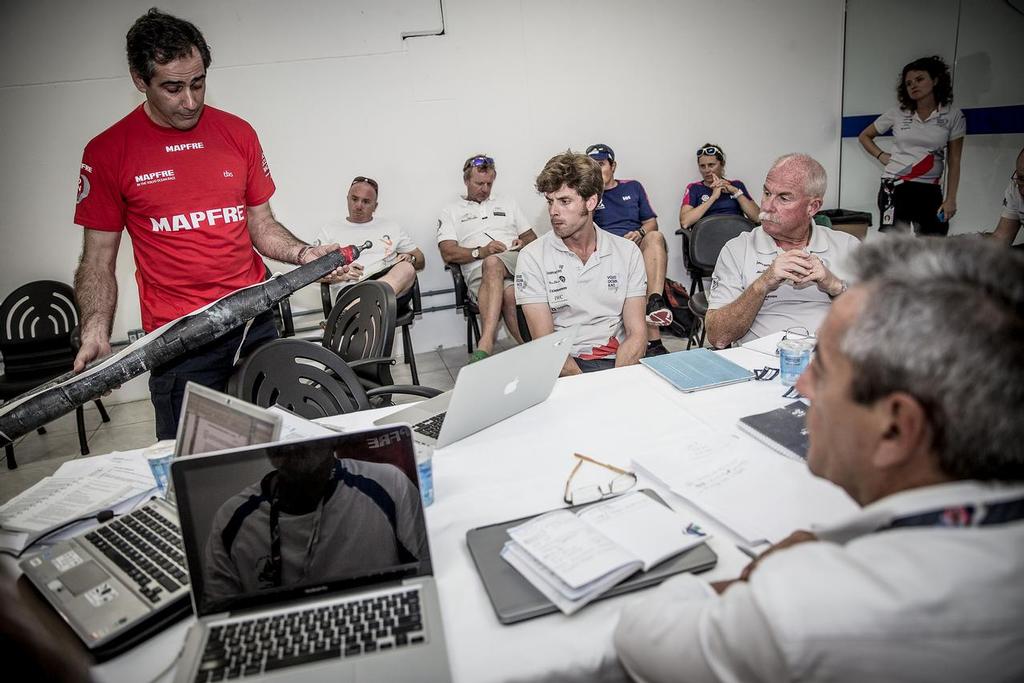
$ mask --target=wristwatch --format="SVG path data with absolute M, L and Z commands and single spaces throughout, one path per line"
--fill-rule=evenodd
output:
M 731 195 L 733 199 L 737 200 L 744 195 L 744 193 L 742 189 L 737 189 L 736 192 Z
M 477 248 L 474 248 L 471 252 L 471 257 L 474 259 L 479 259 L 480 254 L 480 250 L 478 246 Z

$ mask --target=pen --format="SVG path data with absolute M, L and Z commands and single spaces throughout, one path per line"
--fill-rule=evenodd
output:
M 489 239 L 489 240 L 494 241 L 494 237 L 490 236 L 485 230 L 483 234 Z

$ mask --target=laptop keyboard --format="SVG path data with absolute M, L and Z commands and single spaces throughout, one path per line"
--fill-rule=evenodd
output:
M 425 642 L 418 588 L 299 611 L 266 616 L 211 627 L 194 683 L 228 680 L 270 672 L 293 666 L 393 649 Z
M 436 439 L 439 435 L 447 412 L 444 412 L 413 425 L 412 429 L 417 432 Z
M 152 604 L 160 603 L 166 596 L 189 584 L 185 566 L 180 530 L 171 522 L 146 506 L 125 515 L 87 534 L 85 538 L 129 576 L 135 583 L 140 593 Z

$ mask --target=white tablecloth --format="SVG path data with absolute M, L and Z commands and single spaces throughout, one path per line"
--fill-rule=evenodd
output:
M 482 683 L 489 681 L 624 680 L 611 646 L 611 636 L 620 608 L 639 593 L 593 603 L 570 618 L 557 613 L 506 627 L 497 621 L 468 551 L 464 537 L 469 529 L 561 507 L 565 480 L 574 463 L 573 451 L 628 468 L 631 457 L 650 444 L 664 444 L 667 437 L 685 438 L 687 431 L 705 427 L 732 434 L 740 417 L 786 405 L 785 388 L 778 381 L 745 383 L 689 394 L 682 394 L 641 365 L 559 380 L 549 400 L 433 454 L 435 501 L 426 514 L 433 564 L 439 590 L 452 671 L 455 681 Z M 153 679 L 176 655 L 189 620 L 157 636 L 131 652 L 95 669 L 99 681 L 136 681 Z M 736 546 L 737 537 L 681 500 L 661 490 L 664 497 L 711 532 L 709 544 L 719 557 L 717 567 L 703 575 L 710 580 L 734 578 L 749 560 Z M 772 357 L 741 348 L 722 352 L 737 363 L 753 369 L 778 363 Z M 369 425 L 392 408 L 330 418 L 326 422 L 350 428 Z M 803 464 L 790 461 L 745 436 L 745 446 L 785 462 L 795 477 L 809 477 Z M 640 487 L 652 485 L 643 478 Z

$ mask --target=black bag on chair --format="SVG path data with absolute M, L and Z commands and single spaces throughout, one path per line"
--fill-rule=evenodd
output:
M 684 285 L 671 279 L 666 278 L 664 291 L 663 295 L 671 310 L 673 317 L 673 322 L 666 329 L 676 337 L 689 338 L 694 322 L 694 316 L 688 307 L 689 295 Z

